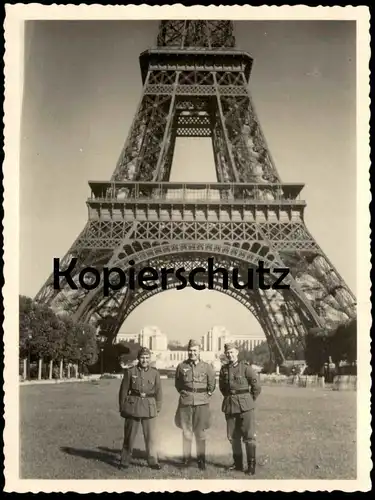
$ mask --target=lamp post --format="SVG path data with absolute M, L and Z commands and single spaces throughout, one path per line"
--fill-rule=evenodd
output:
M 101 362 L 100 360 L 101 366 L 101 375 L 103 375 L 103 355 L 104 349 L 102 348 L 100 349 L 101 355 Z
M 30 334 L 28 335 L 27 344 L 27 378 L 30 382 L 31 378 L 31 345 L 32 335 Z
M 82 347 L 79 348 L 80 354 L 78 366 L 78 378 L 80 378 L 80 376 L 82 368 Z

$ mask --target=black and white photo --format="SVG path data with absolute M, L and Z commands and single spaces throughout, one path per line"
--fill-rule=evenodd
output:
M 7 491 L 264 491 L 368 490 L 370 486 L 370 381 L 369 124 L 369 14 L 367 8 L 319 8 L 297 7 L 243 8 L 127 7 L 54 6 L 53 10 L 35 5 L 7 6 L 5 72 L 4 248 L 5 437 Z M 9 457 L 12 438 L 18 443 L 17 457 Z

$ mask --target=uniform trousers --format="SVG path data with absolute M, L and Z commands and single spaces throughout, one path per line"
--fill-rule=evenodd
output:
M 253 408 L 252 410 L 234 414 L 226 414 L 227 432 L 227 438 L 232 444 L 234 453 L 239 455 L 242 453 L 241 444 L 241 438 L 246 443 L 255 445 L 256 441 L 255 426 L 255 413 Z
M 158 463 L 157 443 L 156 436 L 156 418 L 154 417 L 144 418 L 126 417 L 124 424 L 124 436 L 123 447 L 121 457 L 121 462 L 125 465 L 129 465 L 129 463 L 134 445 L 135 440 L 139 426 L 141 423 L 145 442 L 147 457 L 149 465 L 153 465 Z
M 203 405 L 191 406 L 181 406 L 179 409 L 179 414 L 180 422 L 183 433 L 184 438 L 191 441 L 194 435 L 197 440 L 202 441 L 206 439 L 206 435 L 205 431 L 209 428 L 210 420 L 210 412 L 208 404 L 201 404 Z

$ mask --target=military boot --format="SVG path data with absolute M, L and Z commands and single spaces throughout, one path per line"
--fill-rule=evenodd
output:
M 250 475 L 254 475 L 255 474 L 256 464 L 256 445 L 253 443 L 246 443 L 246 449 L 248 468 L 246 474 Z
M 119 469 L 125 469 L 129 468 L 130 458 L 130 453 L 124 447 L 121 452 L 121 455 L 120 460 L 118 466 Z
M 206 441 L 204 440 L 198 440 L 196 441 L 197 449 L 197 457 L 198 467 L 201 471 L 206 469 Z
M 241 441 L 232 441 L 233 464 L 227 468 L 230 471 L 236 470 L 239 471 L 243 471 L 243 461 L 242 448 Z
M 185 438 L 185 436 L 183 436 L 183 456 L 182 465 L 185 467 L 189 466 L 189 465 L 191 461 L 191 455 L 192 441 Z

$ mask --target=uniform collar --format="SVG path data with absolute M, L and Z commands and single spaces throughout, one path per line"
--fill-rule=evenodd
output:
M 148 371 L 150 367 L 149 366 L 146 368 L 142 368 L 138 363 L 137 368 L 141 371 Z
M 188 358 L 188 363 L 192 365 L 197 366 L 200 362 L 200 360 L 199 359 L 194 361 L 189 359 Z
M 233 367 L 237 367 L 239 363 L 238 359 L 237 361 L 236 361 L 233 363 L 228 363 L 229 366 L 235 368 Z

